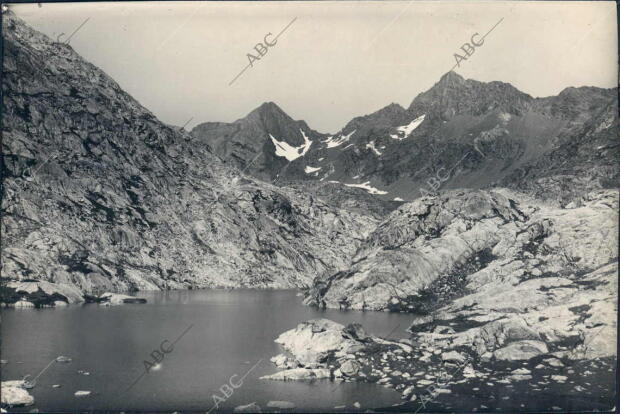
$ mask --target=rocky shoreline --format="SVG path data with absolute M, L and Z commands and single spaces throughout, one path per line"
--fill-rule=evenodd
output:
M 585 359 L 585 354 L 569 344 L 559 345 L 552 349 L 532 341 L 526 343 L 517 341 L 507 342 L 493 352 L 491 356 L 480 355 L 473 346 L 462 345 L 449 349 L 436 347 L 419 339 L 415 334 L 412 338 L 396 341 L 368 335 L 359 324 L 342 325 L 326 319 L 318 319 L 299 324 L 296 329 L 285 332 L 276 339 L 285 352 L 272 358 L 274 365 L 283 370 L 261 378 L 265 380 L 329 380 L 335 383 L 358 381 L 373 383 L 400 391 L 404 403 L 388 407 L 364 407 L 380 411 L 414 412 L 418 410 L 451 409 L 483 412 L 496 409 L 537 410 L 545 411 L 600 408 L 609 410 L 613 405 L 615 354 Z M 557 395 L 573 395 L 561 408 Z M 544 398 L 552 394 L 555 398 Z
M 98 296 L 92 295 L 84 294 L 76 288 L 74 286 L 35 280 L 25 280 L 21 281 L 10 281 L 3 283 L 0 289 L 0 307 L 13 308 L 50 308 L 66 306 L 70 304 L 91 303 L 95 303 L 107 306 L 133 303 L 138 304 L 147 303 L 146 299 L 118 293 L 106 292 Z

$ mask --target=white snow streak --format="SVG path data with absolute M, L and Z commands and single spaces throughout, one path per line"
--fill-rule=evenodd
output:
M 338 138 L 334 139 L 334 137 L 330 136 L 327 140 L 322 142 L 327 143 L 327 148 L 333 148 L 339 146 L 344 143 L 347 142 L 356 131 L 357 130 L 355 130 L 350 133 L 346 135 L 341 134 Z
M 402 140 L 406 138 L 423 122 L 425 118 L 425 113 L 419 117 L 415 119 L 407 125 L 397 127 L 398 134 L 390 134 L 390 137 L 397 140 Z
M 304 170 L 306 174 L 310 174 L 320 170 L 323 167 L 316 167 L 306 166 Z
M 357 188 L 361 188 L 369 192 L 367 193 L 381 195 L 386 194 L 389 192 L 378 190 L 378 189 L 371 186 L 369 181 L 366 182 L 361 184 L 344 184 L 345 186 Z
M 374 153 L 379 156 L 383 154 L 375 147 L 375 142 L 373 141 L 369 142 L 371 143 L 366 144 L 366 148 L 372 149 Z
M 330 183 L 335 183 L 342 184 L 348 187 L 360 188 L 365 190 L 369 193 L 371 194 L 380 195 L 387 194 L 388 192 L 380 190 L 371 186 L 370 185 L 370 181 L 367 181 L 361 184 L 351 184 L 341 183 L 338 181 L 327 181 Z

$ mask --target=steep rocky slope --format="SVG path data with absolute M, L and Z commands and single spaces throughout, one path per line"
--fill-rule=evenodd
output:
M 27 26 L 10 12 L 3 17 L 4 30 L 2 180 L 2 278 L 18 280 L 43 280 L 89 292 L 222 286 L 289 287 L 306 286 L 315 276 L 345 268 L 361 239 L 373 226 L 375 218 L 334 208 L 305 191 L 279 188 L 250 178 L 225 165 L 202 144 L 181 131 L 161 123 L 103 72 L 83 59 L 69 46 L 54 41 Z

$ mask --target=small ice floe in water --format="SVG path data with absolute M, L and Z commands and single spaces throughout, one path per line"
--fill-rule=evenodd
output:
M 260 407 L 256 402 L 252 402 L 252 403 L 245 405 L 241 405 L 234 408 L 233 412 L 240 412 L 257 413 L 261 413 L 262 411 Z
M 68 357 L 64 356 L 61 355 L 56 358 L 56 362 L 58 362 L 67 363 L 72 361 L 72 359 Z
M 294 403 L 287 401 L 270 401 L 267 403 L 267 407 L 271 408 L 284 409 L 292 409 L 296 407 Z
M 91 391 L 79 390 L 80 391 L 76 391 L 74 395 L 76 397 L 82 397 L 89 396 L 91 393 Z

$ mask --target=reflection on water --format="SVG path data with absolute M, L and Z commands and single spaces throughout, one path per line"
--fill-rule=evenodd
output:
M 148 304 L 105 307 L 94 305 L 73 306 L 55 309 L 10 309 L 2 311 L 2 359 L 9 361 L 2 366 L 2 380 L 22 379 L 27 374 L 35 376 L 54 358 L 60 355 L 71 357 L 71 363 L 54 363 L 38 378 L 36 387 L 30 391 L 35 398 L 35 407 L 42 411 L 76 410 L 193 410 L 207 412 L 217 401 L 221 410 L 230 410 L 236 406 L 255 402 L 264 408 L 269 400 L 286 400 L 296 404 L 297 410 L 324 411 L 343 405 L 352 411 L 354 402 L 360 402 L 362 411 L 369 408 L 394 404 L 401 399 L 396 391 L 371 384 L 335 383 L 325 380 L 310 382 L 282 382 L 257 380 L 261 376 L 277 371 L 268 360 L 280 352 L 279 346 L 272 341 L 281 333 L 308 319 L 328 318 L 341 323 L 360 322 L 369 333 L 394 338 L 403 338 L 411 317 L 401 314 L 329 310 L 320 310 L 304 306 L 293 290 L 203 290 L 199 291 L 142 292 L 138 296 L 148 298 Z M 78 398 L 73 395 L 78 390 L 92 391 L 90 396 Z

